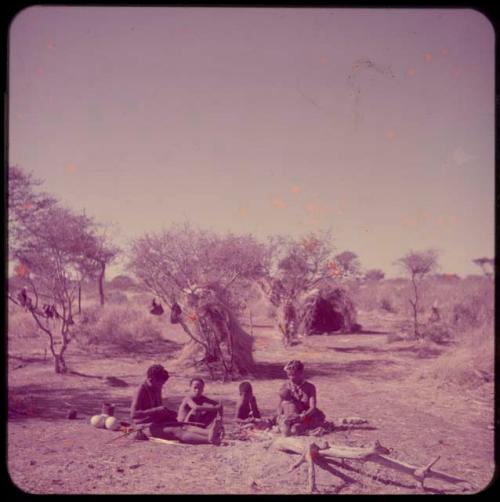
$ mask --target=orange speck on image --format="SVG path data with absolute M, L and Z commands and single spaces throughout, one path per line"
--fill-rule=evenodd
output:
M 286 206 L 285 202 L 279 197 L 277 197 L 272 200 L 272 205 L 277 208 L 285 208 Z
M 42 76 L 44 74 L 44 70 L 41 68 L 37 68 L 36 73 L 38 74 L 36 75 Z
M 23 264 L 18 264 L 15 268 L 15 273 L 17 277 L 27 277 L 29 274 L 29 269 Z
M 395 131 L 391 130 L 390 130 L 386 132 L 385 137 L 389 140 L 393 140 L 396 136 L 396 135 Z
M 328 263 L 328 268 L 331 273 L 334 277 L 341 275 L 341 273 L 335 261 Z
M 300 193 L 300 187 L 297 185 L 293 185 L 291 188 L 291 192 L 296 195 Z
M 432 61 L 433 57 L 432 53 L 426 53 L 424 57 L 425 57 L 425 60 L 429 62 Z
M 76 170 L 76 166 L 74 164 L 70 164 L 67 168 L 68 172 L 70 173 L 74 173 Z
M 408 70 L 407 73 L 410 76 L 415 76 L 416 74 L 416 70 L 413 68 L 412 68 Z
M 448 55 L 449 51 L 447 48 L 443 48 L 445 49 L 442 49 L 441 53 L 444 55 Z
M 24 209 L 28 209 L 28 210 L 32 208 L 33 206 L 32 202 L 30 201 L 25 202 L 22 206 Z
M 240 207 L 238 211 L 239 211 L 239 214 L 243 215 L 247 215 L 248 213 L 248 208 L 244 207 Z
M 47 45 L 47 47 L 50 51 L 51 50 L 55 49 L 55 44 L 51 41 L 49 41 Z
M 437 225 L 441 226 L 445 226 L 446 224 L 445 218 L 442 216 L 441 216 L 436 219 L 436 221 Z

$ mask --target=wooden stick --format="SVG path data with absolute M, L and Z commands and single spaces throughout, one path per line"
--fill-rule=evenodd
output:
M 387 456 L 378 454 L 369 458 L 369 460 L 408 474 L 418 480 L 420 479 L 415 475 L 415 471 L 419 471 L 418 467 L 406 463 L 401 461 L 389 458 Z M 472 484 L 466 480 L 443 472 L 428 469 L 425 475 L 429 478 L 439 479 L 454 484 L 466 483 L 471 488 Z
M 294 464 L 292 466 L 289 470 L 289 472 L 292 472 L 295 468 L 299 467 L 302 463 L 306 462 L 306 452 L 304 451 L 297 462 Z
M 319 493 L 316 485 L 315 460 L 315 455 L 317 455 L 318 448 L 314 444 L 310 444 L 305 456 L 308 464 L 308 491 L 311 493 Z

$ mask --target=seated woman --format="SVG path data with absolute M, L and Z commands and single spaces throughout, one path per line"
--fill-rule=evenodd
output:
M 147 369 L 147 378 L 137 391 L 134 397 L 131 408 L 131 417 L 135 424 L 149 426 L 150 436 L 166 439 L 178 440 L 185 443 L 196 444 L 220 444 L 224 430 L 220 419 L 213 420 L 210 427 L 204 428 L 196 426 L 177 420 L 175 412 L 162 405 L 162 389 L 169 377 L 167 370 L 162 365 L 154 365 Z M 136 439 L 147 439 L 146 434 L 138 432 Z
M 196 377 L 191 380 L 189 394 L 184 398 L 179 407 L 176 419 L 180 422 L 191 422 L 204 427 L 209 426 L 219 415 L 222 416 L 223 408 L 222 404 L 203 395 L 204 385 L 203 379 Z
M 320 426 L 324 423 L 325 419 L 324 413 L 316 407 L 316 389 L 313 384 L 305 380 L 303 363 L 297 360 L 292 360 L 285 365 L 284 369 L 287 375 L 288 380 L 283 385 L 280 390 L 280 402 L 278 408 L 278 412 L 277 423 L 282 434 L 286 436 L 303 434 Z M 288 401 L 285 405 L 283 405 L 284 397 Z

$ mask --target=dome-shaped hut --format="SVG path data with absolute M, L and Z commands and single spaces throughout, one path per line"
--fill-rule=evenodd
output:
M 337 332 L 351 333 L 359 331 L 361 327 L 356 321 L 356 310 L 354 304 L 347 294 L 345 290 L 337 287 L 330 289 L 315 289 L 307 293 L 304 297 L 301 303 L 300 322 L 299 332 L 309 335 Z

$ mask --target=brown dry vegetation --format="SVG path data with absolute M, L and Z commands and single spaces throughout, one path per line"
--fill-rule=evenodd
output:
M 74 373 L 55 375 L 49 354 L 45 359 L 46 338 L 37 332 L 31 317 L 13 305 L 9 305 L 8 372 L 9 404 L 8 439 L 8 469 L 13 482 L 23 490 L 35 493 L 305 493 L 308 468 L 304 465 L 288 475 L 287 471 L 297 458 L 266 450 L 261 442 L 226 443 L 221 446 L 162 445 L 123 438 L 105 446 L 117 433 L 90 427 L 89 418 L 100 411 L 103 400 L 117 403 L 116 416 L 126 420 L 133 390 L 142 381 L 148 365 L 159 361 L 173 374 L 163 392 L 167 405 L 177 406 L 189 386 L 190 371 L 176 365 L 177 356 L 188 339 L 180 327 L 169 323 L 166 316 L 158 318 L 147 314 L 148 299 L 135 291 L 115 290 L 108 295 L 109 303 L 101 310 L 89 297 L 82 307 L 86 319 L 68 350 L 68 366 Z M 363 333 L 305 337 L 300 344 L 286 350 L 269 317 L 269 305 L 262 300 L 251 305 L 257 376 L 251 381 L 263 415 L 273 415 L 277 402 L 277 391 L 284 377 L 282 368 L 287 359 L 298 358 L 305 362 L 307 375 L 318 389 L 318 404 L 330 420 L 353 415 L 368 419 L 372 428 L 333 432 L 327 439 L 332 443 L 360 446 L 377 440 L 394 450 L 393 457 L 421 466 L 440 455 L 436 468 L 467 479 L 479 490 L 487 486 L 493 476 L 493 281 L 474 276 L 463 280 L 429 279 L 424 297 L 427 309 L 437 297 L 444 318 L 440 324 L 449 336 L 430 339 L 433 327 L 428 327 L 429 336 L 422 342 L 411 341 L 405 331 L 408 305 L 405 281 L 383 281 L 367 285 L 352 285 L 351 290 Z M 325 493 L 423 493 L 422 488 L 410 477 L 353 460 L 347 473 L 357 481 L 352 484 L 322 470 L 317 475 L 318 488 Z M 230 434 L 239 382 L 207 382 L 206 394 L 224 402 L 226 431 Z M 451 492 L 454 487 L 429 481 L 427 492 Z M 113 387 L 106 381 L 107 375 L 124 379 L 128 387 Z M 76 421 L 65 418 L 71 407 L 79 411 Z

